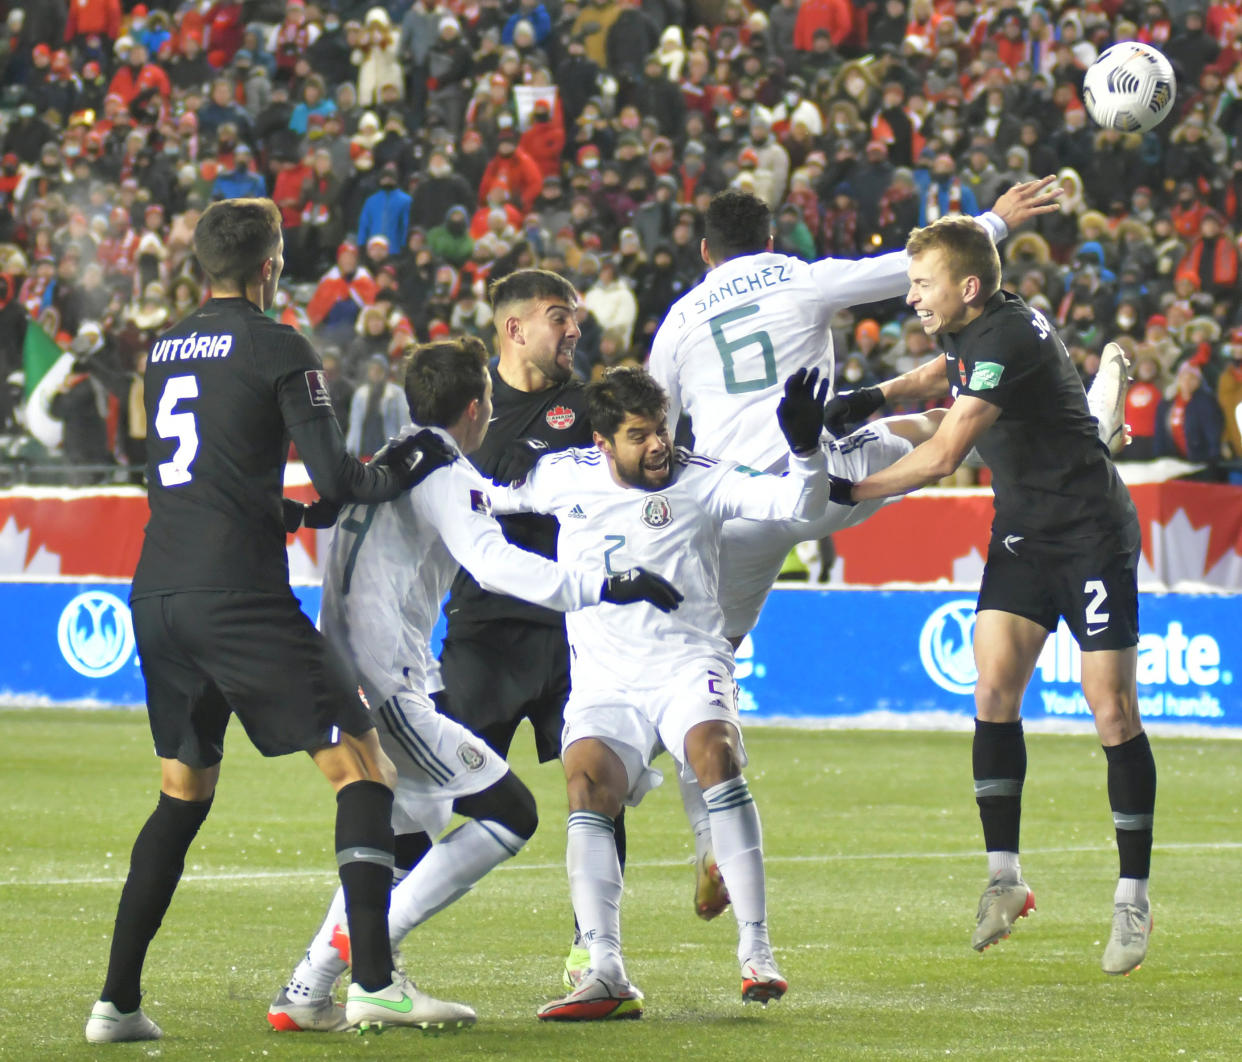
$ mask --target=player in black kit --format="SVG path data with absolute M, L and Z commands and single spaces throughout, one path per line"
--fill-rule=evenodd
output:
M 976 447 L 992 473 L 996 513 L 978 601 L 974 643 L 977 672 L 973 775 L 989 863 L 990 882 L 981 899 L 972 944 L 978 951 L 1009 935 L 1013 922 L 1034 908 L 1034 897 L 1022 878 L 1018 855 L 1022 789 L 1027 765 L 1019 707 L 1042 647 L 1062 615 L 1082 650 L 1082 686 L 1107 758 L 1109 795 L 1120 858 L 1112 931 L 1101 962 L 1106 974 L 1128 974 L 1145 958 L 1152 921 L 1147 893 L 1156 787 L 1156 766 L 1139 716 L 1136 679 L 1138 628 L 1136 574 L 1141 542 L 1135 509 L 1089 414 L 1082 384 L 1062 342 L 1045 317 L 1000 287 L 1000 263 L 993 244 L 974 220 L 955 216 L 914 232 L 908 242 L 910 287 L 907 298 L 927 334 L 940 338 L 943 355 L 882 387 L 888 400 L 921 400 L 951 394 L 956 399 L 935 435 L 898 462 L 858 483 L 836 485 L 841 501 L 900 495 L 946 476 Z
M 253 744 L 267 756 L 306 750 L 337 791 L 336 845 L 340 877 L 347 894 L 354 966 L 346 1015 L 354 1022 L 376 1018 L 399 1023 L 407 994 L 404 974 L 394 974 L 386 924 L 394 848 L 390 820 L 394 767 L 383 751 L 354 679 L 301 611 L 289 585 L 281 479 L 291 436 L 324 502 L 378 502 L 394 498 L 449 458 L 428 438 L 389 451 L 383 462 L 365 466 L 347 454 L 315 351 L 299 333 L 266 317 L 284 264 L 279 210 L 270 199 L 237 199 L 212 204 L 195 225 L 195 253 L 210 281 L 213 297 L 151 346 L 145 380 L 150 518 L 131 593 L 133 623 L 145 680 L 150 727 L 161 764 L 160 800 L 135 841 L 119 905 L 105 983 L 84 1032 L 91 1043 L 158 1039 L 162 1030 L 140 1010 L 142 964 L 182 874 L 186 854 L 212 803 L 229 715 L 236 712 Z

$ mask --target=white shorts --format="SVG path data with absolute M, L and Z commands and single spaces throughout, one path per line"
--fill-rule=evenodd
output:
M 731 639 L 744 637 L 755 625 L 767 596 L 791 549 L 800 542 L 818 539 L 862 521 L 893 499 L 875 499 L 851 506 L 829 503 L 822 517 L 809 522 L 736 519 L 725 522 L 721 539 L 719 600 L 725 619 L 724 635 Z M 890 431 L 881 421 L 865 425 L 850 435 L 837 440 L 826 439 L 821 445 L 827 454 L 829 473 L 856 482 L 890 465 L 913 449 L 913 444 Z
M 667 748 L 684 778 L 693 779 L 693 771 L 685 762 L 684 746 L 686 734 L 697 724 L 715 719 L 730 723 L 737 729 L 742 765 L 747 762 L 736 705 L 732 658 L 691 657 L 660 685 L 648 687 L 634 685 L 621 689 L 587 685 L 581 681 L 577 668 L 571 674 L 571 691 L 564 711 L 563 750 L 578 739 L 593 738 L 602 741 L 619 756 L 627 772 L 628 790 L 624 803 L 635 807 L 647 792 L 662 783 L 663 774 L 650 766 L 654 757 Z
M 437 712 L 428 697 L 405 690 L 383 702 L 374 713 L 381 746 L 396 766 L 398 779 L 394 795 L 393 826 L 397 834 L 425 832 L 435 837 L 445 829 L 451 818 L 454 799 L 475 794 L 495 785 L 508 771 L 507 763 L 467 728 Z

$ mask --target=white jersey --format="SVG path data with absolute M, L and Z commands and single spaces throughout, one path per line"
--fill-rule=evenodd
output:
M 428 673 L 436 675 L 429 637 L 459 564 L 467 568 L 485 589 L 516 596 L 565 612 L 598 602 L 603 579 L 594 565 L 564 566 L 509 544 L 492 515 L 489 494 L 492 487 L 463 456 L 432 473 L 417 487 L 389 503 L 347 506 L 339 519 L 325 566 L 320 627 L 326 637 L 352 661 L 373 710 L 401 690 L 425 695 Z M 458 448 L 446 432 L 433 428 L 454 450 Z
M 681 660 L 706 653 L 732 662 L 718 596 L 721 527 L 728 518 L 800 519 L 825 509 L 829 488 L 823 451 L 804 458 L 791 456 L 789 476 L 771 476 L 678 449 L 675 453 L 672 480 L 657 491 L 620 486 L 613 478 L 606 456 L 596 448 L 569 449 L 542 458 L 525 482 L 492 492 L 498 512 L 531 510 L 556 515 L 560 524 L 558 555 L 579 565 L 594 566 L 599 580 L 639 565 L 668 579 L 685 597 L 678 609 L 666 614 L 645 603 L 621 606 L 606 603 L 566 616 L 575 688 L 584 680 L 621 689 L 662 684 Z
M 766 471 L 782 463 L 787 446 L 774 414 L 786 379 L 798 369 L 818 367 L 830 382 L 834 379 L 834 355 L 830 324 L 837 312 L 847 307 L 899 296 L 907 290 L 908 255 L 902 251 L 856 260 L 827 258 L 811 263 L 769 251 L 730 259 L 710 270 L 702 281 L 672 305 L 655 335 L 648 370 L 669 396 L 668 424 L 674 428 L 683 409 L 692 419 L 696 450 Z M 996 241 L 1008 232 L 1003 221 L 990 211 L 976 218 Z

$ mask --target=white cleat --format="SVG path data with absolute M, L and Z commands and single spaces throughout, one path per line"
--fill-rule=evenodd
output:
M 1141 906 L 1131 903 L 1116 903 L 1115 907 L 1111 934 L 1103 956 L 1101 965 L 1104 972 L 1110 975 L 1126 975 L 1139 968 L 1146 955 L 1153 922 L 1149 906 Z
M 139 1009 L 129 1013 L 121 1013 L 112 1002 L 97 1001 L 84 1029 L 86 1041 L 93 1043 L 128 1042 L 159 1040 L 162 1036 L 162 1030 Z
M 267 1020 L 274 1030 L 285 1032 L 330 1032 L 343 1031 L 349 1027 L 344 1006 L 335 1002 L 331 997 L 325 996 L 314 999 L 300 999 L 290 997 L 283 987 L 273 1001 L 267 1013 Z
M 543 1005 L 537 1012 L 538 1019 L 545 1021 L 592 1021 L 642 1018 L 644 994 L 628 981 L 610 981 L 588 969 L 576 988 L 566 996 Z
M 1087 393 L 1089 412 L 1098 420 L 1098 436 L 1114 456 L 1126 446 L 1127 436 L 1124 418 L 1129 362 L 1122 347 L 1114 341 L 1106 344 L 1101 354 L 1099 369 Z
M 972 948 L 981 952 L 994 943 L 1009 936 L 1017 919 L 1025 917 L 1035 909 L 1035 899 L 1029 887 L 1023 880 L 1007 881 L 993 876 L 980 899 L 977 914 L 977 925 L 972 937 Z
M 788 983 L 777 970 L 773 958 L 770 954 L 762 957 L 753 957 L 741 964 L 742 987 L 741 992 L 743 1003 L 752 1002 L 760 1002 L 765 1006 L 770 1001 L 780 999 L 788 989 Z
M 423 992 L 402 973 L 394 971 L 392 984 L 371 993 L 356 982 L 349 986 L 345 1010 L 348 1026 L 356 1026 L 362 1031 L 374 1030 L 378 1032 L 388 1025 L 410 1026 L 425 1029 L 461 1028 L 474 1025 L 477 1019 L 475 1010 L 463 1004 L 438 1000 Z

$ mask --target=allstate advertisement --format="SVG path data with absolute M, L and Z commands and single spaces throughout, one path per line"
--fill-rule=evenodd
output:
M 737 674 L 742 714 L 747 718 L 822 718 L 933 712 L 972 716 L 974 595 L 966 591 L 918 590 L 818 590 L 778 588 L 770 597 L 758 627 L 739 649 Z M 129 586 L 125 581 L 0 582 L 0 704 L 141 704 L 145 698 L 127 601 Z M 1151 721 L 1242 727 L 1242 701 L 1234 680 L 1242 665 L 1242 603 L 1236 595 L 1145 594 L 1141 596 L 1138 671 L 1142 715 Z M 1080 688 L 1080 655 L 1065 624 L 1046 643 L 1023 704 L 1026 719 L 1090 719 Z M 319 587 L 295 588 L 308 616 L 318 615 Z

